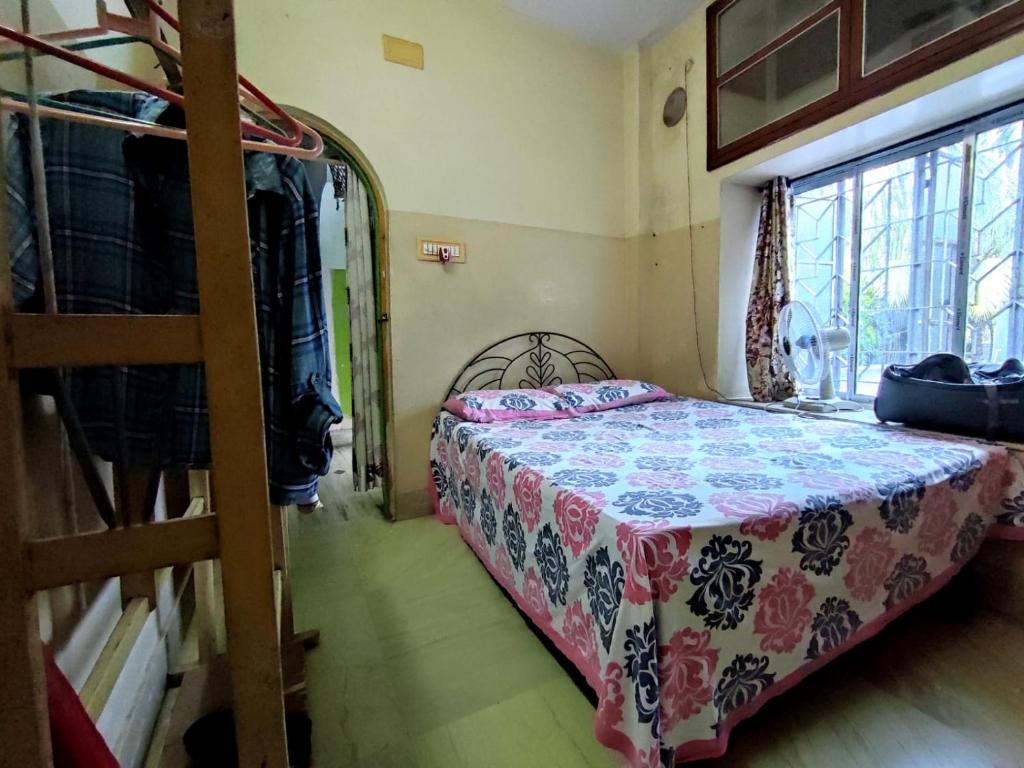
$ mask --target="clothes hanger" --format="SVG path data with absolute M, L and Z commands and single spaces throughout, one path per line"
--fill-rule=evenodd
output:
M 109 13 L 103 0 L 97 0 L 97 26 L 67 30 L 45 35 L 31 35 L 0 24 L 0 37 L 46 55 L 50 55 L 131 88 L 149 93 L 181 108 L 185 107 L 185 96 L 80 55 L 51 41 L 67 40 L 118 32 L 130 36 L 126 41 L 143 39 L 152 46 L 180 63 L 181 53 L 162 38 L 159 26 L 161 20 L 176 32 L 180 29 L 177 19 L 155 0 L 144 0 L 150 11 L 149 18 L 132 18 Z M 247 150 L 286 154 L 302 159 L 314 159 L 322 153 L 323 142 L 318 133 L 294 118 L 245 78 L 240 76 L 240 97 L 257 103 L 282 122 L 284 133 L 246 120 L 240 121 L 240 129 L 245 136 L 263 138 L 263 142 L 243 138 L 242 147 Z M 55 107 L 36 106 L 39 116 L 182 140 L 187 139 L 186 130 L 115 117 Z M 26 113 L 31 110 L 27 102 L 7 97 L 0 99 L 0 108 Z M 303 148 L 302 144 L 305 137 L 311 138 L 311 146 Z

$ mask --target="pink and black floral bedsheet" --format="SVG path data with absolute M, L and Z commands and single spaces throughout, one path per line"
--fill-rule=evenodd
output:
M 443 411 L 435 421 L 431 449 L 432 484 L 439 518 L 455 525 L 493 576 L 584 675 L 599 697 L 594 731 L 602 743 L 621 752 L 632 766 L 660 766 L 723 754 L 731 727 L 828 660 L 873 634 L 902 611 L 939 589 L 976 551 L 989 530 L 1024 531 L 1024 470 L 1000 445 L 849 422 L 801 418 L 682 397 L 555 421 L 471 424 Z

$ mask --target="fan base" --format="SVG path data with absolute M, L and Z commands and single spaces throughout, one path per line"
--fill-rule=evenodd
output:
M 860 404 L 850 401 L 837 398 L 829 398 L 825 399 L 814 397 L 792 397 L 782 402 L 784 406 L 796 410 L 817 413 L 832 413 L 840 411 L 859 411 L 864 410 Z

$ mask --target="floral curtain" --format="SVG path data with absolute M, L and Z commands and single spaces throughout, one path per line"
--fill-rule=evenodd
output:
M 778 176 L 763 192 L 753 274 L 746 323 L 746 357 L 748 381 L 753 400 L 760 402 L 780 401 L 795 394 L 795 384 L 783 362 L 776 341 L 776 334 L 781 310 L 789 300 L 789 285 L 788 262 L 791 247 L 790 230 L 792 195 L 787 179 Z
M 352 368 L 354 485 L 358 492 L 382 486 L 384 469 L 383 420 L 382 413 L 378 348 L 374 239 L 367 192 L 358 176 L 350 171 L 346 175 L 344 195 L 347 247 L 347 279 L 348 283 Z

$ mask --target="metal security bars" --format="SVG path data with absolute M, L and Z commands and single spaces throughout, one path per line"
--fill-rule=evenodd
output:
M 973 362 L 1000 362 L 1008 357 L 1024 357 L 1024 107 L 1015 106 L 794 182 L 794 247 L 790 265 L 794 298 L 810 303 L 824 322 L 849 326 L 853 340 L 850 351 L 833 357 L 833 376 L 843 396 L 863 400 L 872 398 L 885 365 L 914 363 L 935 352 L 954 352 Z

